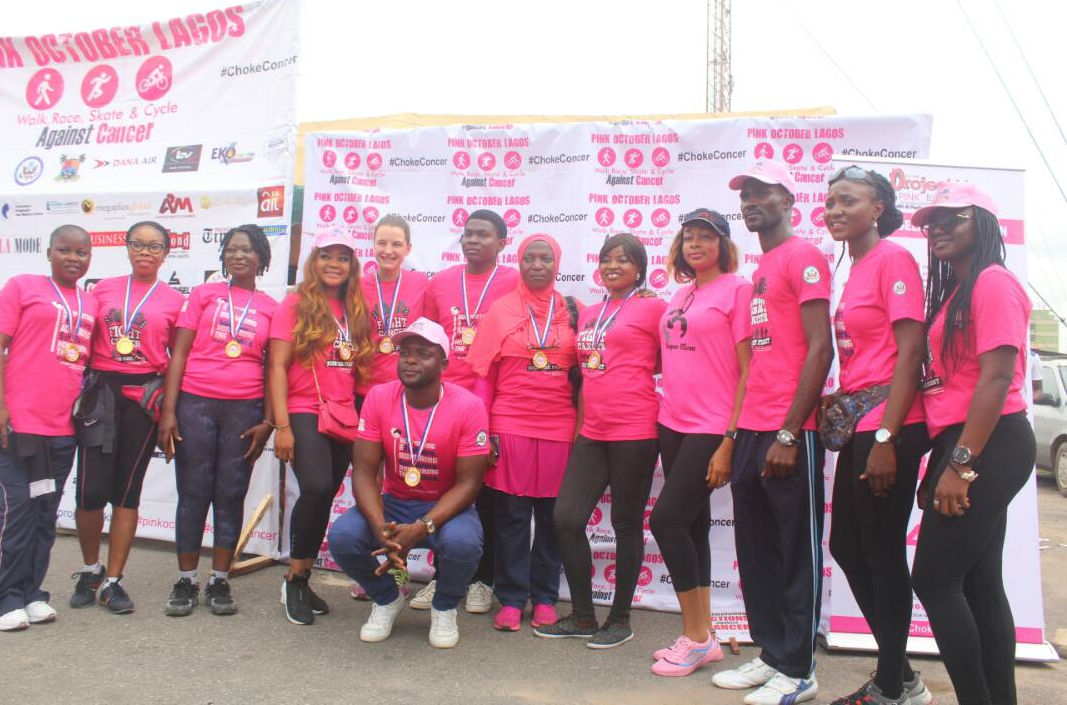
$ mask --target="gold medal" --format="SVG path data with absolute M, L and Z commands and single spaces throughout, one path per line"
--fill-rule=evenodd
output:
M 133 342 L 129 337 L 123 336 L 115 343 L 115 350 L 121 355 L 128 355 L 132 353 L 135 347 Z
M 588 357 L 587 362 L 587 368 L 594 369 L 600 368 L 601 360 L 601 356 L 599 352 L 593 350 Z
M 340 345 L 338 350 L 338 354 L 341 360 L 347 362 L 351 360 L 354 354 L 351 345 L 345 342 Z
M 413 466 L 408 466 L 403 475 L 405 484 L 410 487 L 416 487 L 421 481 L 421 474 L 417 467 Z
M 238 358 L 242 352 L 240 344 L 237 340 L 230 340 L 225 347 L 225 352 L 228 358 Z
M 471 327 L 468 327 L 463 330 L 461 335 L 461 339 L 464 344 L 469 346 L 474 342 L 475 336 L 475 329 Z
M 545 369 L 549 366 L 549 361 L 546 353 L 542 350 L 538 350 L 532 357 L 532 362 L 535 368 L 541 370 Z
M 393 352 L 395 348 L 393 343 L 390 338 L 386 337 L 380 340 L 379 347 L 379 351 L 384 354 L 389 354 Z
M 80 352 L 75 344 L 69 342 L 64 352 L 64 357 L 68 362 L 73 363 L 77 361 L 80 356 Z

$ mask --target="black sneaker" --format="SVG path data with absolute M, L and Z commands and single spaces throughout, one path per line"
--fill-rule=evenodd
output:
M 128 614 L 134 612 L 134 604 L 120 583 L 121 575 L 119 580 L 106 584 L 99 596 L 99 602 L 114 614 Z
M 596 620 L 591 620 L 587 626 L 582 625 L 578 619 L 572 614 L 559 619 L 553 624 L 540 625 L 534 628 L 534 635 L 545 638 L 583 638 L 587 639 L 593 636 L 597 630 Z
M 314 623 L 314 617 L 310 601 L 310 590 L 308 583 L 310 572 L 299 575 L 294 575 L 283 580 L 282 593 L 282 600 L 285 607 L 285 613 L 287 618 L 291 623 L 299 625 L 310 625 Z
M 205 601 L 210 611 L 214 614 L 219 616 L 236 614 L 237 608 L 231 594 L 231 589 L 227 579 L 218 579 L 209 583 L 205 590 Z
M 628 622 L 616 621 L 609 619 L 589 640 L 586 645 L 592 649 L 606 649 L 615 647 L 630 641 L 634 636 L 631 628 Z
M 102 565 L 98 572 L 76 572 L 70 577 L 78 579 L 69 602 L 70 607 L 75 608 L 83 608 L 94 604 L 97 599 L 97 591 L 105 575 L 105 570 Z
M 311 610 L 314 615 L 321 615 L 328 614 L 330 609 L 327 603 L 312 590 L 309 585 L 308 590 L 310 601 Z
M 192 613 L 199 600 L 199 585 L 194 583 L 188 578 L 181 578 L 174 584 L 163 613 L 168 616 L 186 616 Z

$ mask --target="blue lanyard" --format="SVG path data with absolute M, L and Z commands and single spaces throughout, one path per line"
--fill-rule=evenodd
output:
M 605 300 L 602 308 L 598 315 L 593 331 L 593 349 L 597 348 L 611 323 L 616 318 L 630 298 L 637 292 L 636 288 L 631 291 L 620 305 L 602 324 L 602 320 L 610 302 L 610 299 Z
M 550 304 L 548 313 L 543 331 L 539 331 L 537 325 L 534 312 L 532 307 L 528 306 L 528 310 L 535 338 L 538 344 L 539 348 L 544 349 L 546 345 L 554 311 L 555 298 L 554 294 L 550 300 Z
M 472 327 L 472 314 L 469 312 L 466 274 L 465 270 L 462 274 L 462 298 L 466 323 L 467 328 Z M 493 280 L 499 268 L 497 264 L 494 268 L 488 279 L 476 304 L 473 316 L 477 315 Z
M 76 342 L 78 336 L 78 332 L 83 311 L 83 304 L 80 290 L 75 285 L 75 291 L 78 307 L 78 314 L 75 320 L 72 308 L 67 302 L 60 290 L 58 286 L 50 276 L 48 279 L 56 293 L 68 316 L 68 328 L 70 340 Z
M 381 336 L 385 337 L 389 337 L 391 329 L 402 281 L 402 269 L 398 275 L 396 282 L 396 286 L 389 310 L 388 320 L 385 316 L 383 291 L 380 279 L 379 272 L 375 272 L 375 278 L 380 312 L 385 326 Z
M 251 301 L 255 291 L 250 292 L 248 300 L 241 315 L 240 319 L 235 328 L 234 323 L 234 308 L 232 296 L 232 282 L 228 287 L 229 318 L 228 322 L 232 340 L 237 340 L 238 333 L 246 318 L 250 308 Z
M 406 400 L 406 392 L 402 392 L 402 409 L 405 433 L 411 459 L 411 466 L 416 466 L 421 458 L 426 443 L 435 417 L 436 412 L 443 397 L 444 390 L 442 386 L 440 396 L 437 403 L 432 408 L 420 442 L 418 446 L 417 451 L 412 439 L 411 428 Z
M 129 309 L 132 281 L 132 274 L 128 278 L 124 303 L 123 314 L 123 334 L 128 336 L 131 329 L 132 325 L 141 309 L 161 282 L 158 278 L 134 310 L 132 316 L 129 313 Z

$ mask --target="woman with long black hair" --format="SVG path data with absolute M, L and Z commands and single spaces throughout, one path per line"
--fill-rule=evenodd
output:
M 1005 247 L 993 200 L 970 183 L 943 183 L 930 205 L 917 211 L 911 221 L 925 232 L 929 247 L 926 320 L 928 349 L 922 385 L 924 405 L 934 448 L 918 496 L 924 512 L 913 569 L 913 586 L 925 609 L 960 705 L 1013 705 L 1017 702 L 1014 673 L 1015 633 L 1011 609 L 1003 586 L 1002 559 L 1009 503 L 1031 476 L 1036 454 L 1034 432 L 1025 414 L 1026 352 L 1031 304 L 1021 284 L 1005 267 Z

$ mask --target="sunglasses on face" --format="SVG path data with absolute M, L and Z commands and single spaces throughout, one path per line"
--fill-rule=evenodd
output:
M 164 244 L 156 242 L 150 243 L 146 243 L 139 241 L 131 241 L 133 240 L 125 242 L 129 250 L 134 253 L 140 253 L 146 250 L 150 253 L 155 255 L 164 252 L 166 248 Z
M 939 215 L 935 214 L 927 223 L 922 226 L 921 231 L 928 237 L 933 231 L 950 232 L 963 222 L 972 219 L 973 216 L 960 211 L 948 211 Z

